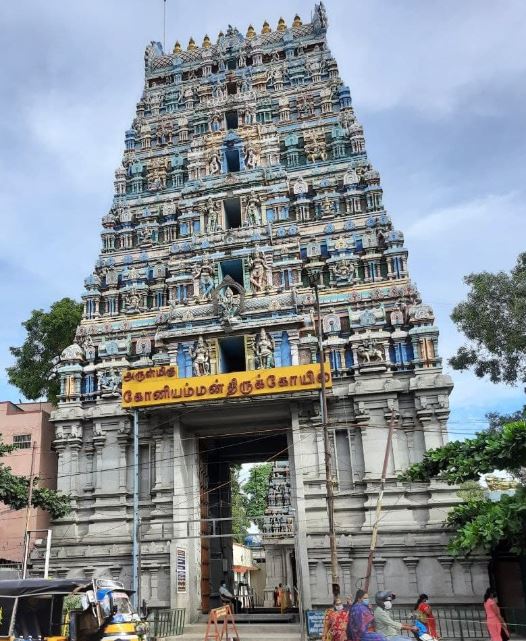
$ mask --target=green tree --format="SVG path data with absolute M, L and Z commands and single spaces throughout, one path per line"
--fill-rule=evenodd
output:
M 250 521 L 246 513 L 245 497 L 242 493 L 240 479 L 241 465 L 237 464 L 230 467 L 231 480 L 231 499 L 232 521 L 232 530 L 234 540 L 239 543 L 243 543 L 247 534 L 247 530 L 250 525 Z
M 19 510 L 26 507 L 28 503 L 30 480 L 28 477 L 14 475 L 10 467 L 0 461 L 0 501 L 14 510 Z M 70 512 L 70 502 L 69 497 L 50 489 L 43 487 L 38 487 L 38 478 L 35 477 L 31 503 L 33 507 L 42 509 L 49 512 L 52 518 L 59 518 L 66 515 Z M 0 434 L 0 458 L 17 449 L 16 446 L 9 445 L 2 442 Z
M 512 384 L 524 383 L 526 379 L 526 283 L 526 252 L 518 256 L 516 266 L 508 273 L 503 271 L 496 273 L 483 272 L 470 274 L 463 279 L 470 289 L 466 300 L 455 307 L 451 316 L 458 329 L 464 333 L 469 342 L 460 348 L 448 362 L 455 370 L 471 370 L 479 377 L 489 376 L 491 381 Z
M 243 485 L 243 490 L 245 497 L 246 513 L 249 518 L 259 517 L 263 515 L 267 506 L 268 483 L 272 469 L 272 463 L 264 463 L 255 465 L 250 469 L 248 479 Z M 261 526 L 261 520 L 257 522 Z
M 28 320 L 22 323 L 27 333 L 24 343 L 19 347 L 10 347 L 11 354 L 15 357 L 15 364 L 7 369 L 8 378 L 9 382 L 18 388 L 27 399 L 35 400 L 44 397 L 52 402 L 56 402 L 59 391 L 59 383 L 53 377 L 53 361 L 69 345 L 73 342 L 76 329 L 81 320 L 82 312 L 82 305 L 69 298 L 64 298 L 52 304 L 48 313 L 41 309 L 33 310 Z
M 428 451 L 421 462 L 410 467 L 400 478 L 409 482 L 426 482 L 434 478 L 455 484 L 478 481 L 481 475 L 498 470 L 509 472 L 517 481 L 518 485 L 513 495 L 502 494 L 500 500 L 494 501 L 473 491 L 463 496 L 464 502 L 451 510 L 445 523 L 454 533 L 449 546 L 451 553 L 466 555 L 478 549 L 490 552 L 499 548 L 522 554 L 526 553 L 526 421 L 522 420 L 501 424 L 495 415 L 491 415 L 489 428 L 464 441 L 453 441 L 440 448 Z

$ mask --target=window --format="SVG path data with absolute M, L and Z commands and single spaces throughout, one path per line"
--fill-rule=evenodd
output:
M 244 287 L 243 268 L 243 264 L 241 259 L 233 259 L 229 260 L 221 261 L 220 265 L 222 277 L 224 278 L 228 275 L 237 283 L 243 287 Z
M 225 219 L 225 223 L 226 229 L 238 228 L 241 227 L 241 206 L 239 198 L 228 198 L 224 200 Z
M 225 155 L 227 167 L 227 172 L 240 172 L 240 161 L 238 148 L 230 147 L 225 150 Z
M 225 115 L 226 123 L 227 130 L 233 129 L 237 129 L 238 127 L 238 112 L 235 110 L 231 111 L 227 111 Z
M 153 448 L 148 444 L 141 444 L 139 447 L 139 498 L 142 500 L 149 500 L 153 485 L 154 468 L 153 461 Z
M 13 435 L 13 445 L 15 445 L 20 449 L 30 449 L 32 445 L 31 434 L 20 434 L 16 435 Z
M 219 347 L 220 365 L 221 373 L 226 373 L 244 371 L 246 370 L 245 351 L 244 337 L 229 337 L 219 339 Z
M 228 82 L 227 85 L 227 95 L 236 95 L 237 93 L 237 86 L 236 82 Z

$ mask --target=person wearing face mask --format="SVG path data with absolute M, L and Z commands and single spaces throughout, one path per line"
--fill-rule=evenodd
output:
M 353 603 L 349 610 L 347 630 L 347 637 L 348 641 L 387 641 L 385 636 L 377 631 L 373 631 L 374 629 L 375 619 L 369 607 L 369 601 L 368 594 L 362 590 L 358 590 Z
M 341 600 L 337 598 L 334 603 L 333 607 L 328 611 L 325 619 L 323 639 L 325 640 L 338 641 L 347 641 L 347 634 L 346 634 L 348 619 L 348 611 L 345 609 Z
M 406 630 L 416 632 L 417 628 L 413 625 L 402 623 L 395 621 L 390 613 L 392 606 L 392 600 L 396 597 L 392 592 L 384 591 L 376 592 L 375 599 L 377 606 L 374 612 L 374 617 L 376 625 L 376 630 L 381 633 L 390 641 L 407 641 L 407 637 L 405 637 L 401 634 L 402 630 Z
M 422 622 L 426 626 L 428 634 L 437 639 L 440 639 L 437 629 L 436 620 L 434 616 L 430 605 L 429 604 L 429 599 L 428 595 L 423 593 L 419 597 L 415 606 L 415 611 L 417 619 Z

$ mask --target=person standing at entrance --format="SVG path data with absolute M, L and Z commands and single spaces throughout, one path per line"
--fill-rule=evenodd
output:
M 226 585 L 226 581 L 222 580 L 220 585 L 219 592 L 222 603 L 231 605 L 234 613 L 239 613 L 241 604 L 239 599 L 235 598 L 233 594 L 229 591 Z
M 506 623 L 503 618 L 499 607 L 497 603 L 497 596 L 495 591 L 490 588 L 488 588 L 485 593 L 484 598 L 484 606 L 486 614 L 486 623 L 490 635 L 491 641 L 501 641 L 505 638 L 509 639 L 509 630 Z M 503 632 L 507 636 L 503 637 Z

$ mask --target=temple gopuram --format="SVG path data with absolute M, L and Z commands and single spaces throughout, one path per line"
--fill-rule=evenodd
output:
M 410 279 L 404 237 L 384 207 L 380 175 L 366 153 L 364 132 L 326 40 L 328 21 L 323 3 L 318 3 L 308 24 L 299 17 L 242 33 L 232 25 L 213 42 L 207 35 L 199 47 L 192 38 L 185 50 L 177 41 L 171 53 L 154 41 L 145 48 L 145 86 L 125 138 L 122 165 L 117 168 L 112 206 L 102 219 L 102 247 L 92 273 L 85 279 L 84 312 L 74 343 L 63 351 L 56 369 L 61 383 L 60 402 L 52 417 L 59 463 L 58 488 L 72 496 L 72 514 L 53 523 L 52 568 L 55 576 L 107 576 L 131 585 L 134 511 L 134 416 L 138 417 L 138 513 L 140 517 L 141 595 L 151 609 L 185 607 L 189 622 L 218 604 L 219 581 L 230 580 L 232 563 L 230 466 L 268 461 L 274 465 L 261 532 L 267 551 L 267 586 L 258 601 L 268 602 L 277 583 L 290 586 L 304 609 L 332 603 L 316 304 L 309 273 L 317 272 L 327 379 L 328 423 L 333 477 L 339 579 L 343 596 L 353 594 L 364 578 L 390 420 L 395 422 L 377 551 L 370 590 L 394 589 L 400 603 L 413 604 L 419 592 L 432 594 L 434 603 L 475 603 L 486 584 L 486 559 L 456 560 L 447 555 L 448 536 L 442 525 L 447 509 L 459 499 L 446 484 L 401 484 L 398 473 L 446 440 L 452 379 L 442 373 L 433 312 Z

